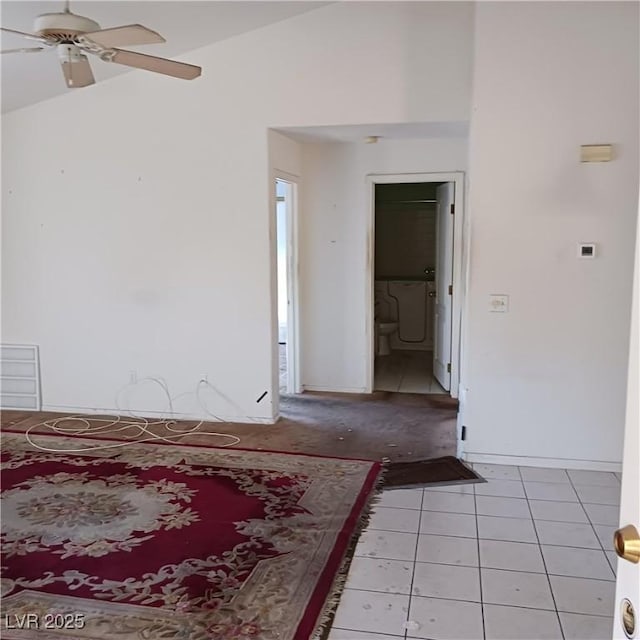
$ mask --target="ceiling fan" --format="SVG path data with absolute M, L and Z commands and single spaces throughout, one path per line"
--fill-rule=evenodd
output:
M 166 42 L 164 38 L 156 32 L 138 24 L 102 29 L 98 23 L 88 18 L 71 13 L 67 0 L 63 12 L 42 14 L 35 19 L 33 34 L 2 27 L 0 31 L 20 35 L 30 40 L 38 42 L 41 46 L 30 48 L 21 48 L 4 50 L 0 53 L 38 53 L 49 47 L 56 47 L 66 84 L 70 88 L 81 88 L 96 83 L 86 54 L 94 55 L 103 61 L 151 71 L 183 79 L 193 79 L 201 75 L 201 67 L 171 60 L 121 49 L 120 46 L 131 46 Z

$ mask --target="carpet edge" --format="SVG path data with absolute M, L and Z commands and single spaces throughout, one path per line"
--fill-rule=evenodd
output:
M 330 632 L 341 597 L 345 587 L 349 572 L 355 553 L 355 549 L 362 534 L 369 524 L 373 514 L 374 509 L 380 501 L 384 486 L 385 475 L 390 462 L 386 459 L 378 463 L 382 465 L 365 501 L 362 511 L 359 516 L 340 563 L 340 567 L 326 598 L 314 630 L 309 637 L 309 640 L 327 640 Z

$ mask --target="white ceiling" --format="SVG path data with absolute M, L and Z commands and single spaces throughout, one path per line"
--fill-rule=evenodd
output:
M 278 131 L 289 137 L 302 142 L 361 142 L 370 136 L 377 136 L 381 139 L 426 138 L 465 138 L 468 134 L 468 122 L 417 122 L 415 123 L 399 123 L 302 127 L 279 128 Z
M 274 23 L 328 4 L 327 2 L 295 1 L 229 1 L 99 0 L 71 0 L 71 12 L 92 18 L 104 28 L 135 23 L 140 23 L 158 32 L 166 38 L 167 43 L 134 48 L 139 51 L 163 57 L 173 57 L 189 63 L 188 57 L 181 54 L 236 35 Z M 69 91 L 65 85 L 54 48 L 38 53 L 17 53 L 1 55 L 2 95 L 2 112 L 8 111 L 41 101 Z M 1 26 L 32 33 L 34 18 L 40 14 L 62 11 L 64 4 L 62 0 L 2 0 L 0 5 Z M 96 58 L 91 64 L 97 82 L 126 72 L 145 73 L 141 71 L 133 71 L 121 65 L 102 63 Z M 2 33 L 2 49 L 33 46 L 37 44 L 16 35 Z M 91 91 L 90 87 L 76 90 Z

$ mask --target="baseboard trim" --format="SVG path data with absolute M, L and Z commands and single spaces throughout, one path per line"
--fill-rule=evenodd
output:
M 302 389 L 305 391 L 326 392 L 329 393 L 367 393 L 366 387 L 346 387 L 340 388 L 330 387 L 319 385 L 303 385 Z
M 146 410 L 135 416 L 125 413 L 114 408 L 98 408 L 82 407 L 59 405 L 43 405 L 40 411 L 64 413 L 72 415 L 78 414 L 89 415 L 97 415 L 120 416 L 124 418 L 135 417 L 140 417 L 144 412 L 144 417 L 183 420 L 193 420 L 216 423 L 227 423 L 258 424 L 271 425 L 275 423 L 276 419 L 262 417 L 240 416 L 219 416 L 218 419 L 208 415 L 173 412 L 173 414 L 167 414 L 167 412 Z
M 514 456 L 495 454 L 488 454 L 469 452 L 463 453 L 463 461 L 474 463 L 499 464 L 505 465 L 570 469 L 615 472 L 622 472 L 622 463 L 588 460 L 553 458 L 534 457 L 526 456 Z

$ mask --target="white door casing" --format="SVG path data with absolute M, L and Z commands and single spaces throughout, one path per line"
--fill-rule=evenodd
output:
M 640 249 L 640 213 L 636 233 L 635 266 L 633 292 L 627 390 L 627 402 L 624 443 L 620 522 L 620 528 L 632 524 L 640 531 L 640 379 L 639 375 L 640 343 L 639 335 L 640 277 L 639 255 Z M 622 603 L 626 599 L 631 602 L 635 611 L 636 629 L 631 638 L 640 638 L 640 571 L 640 563 L 635 564 L 627 560 L 618 558 L 613 638 L 621 640 L 628 637 L 623 630 L 622 621 Z
M 437 187 L 436 244 L 436 292 L 434 334 L 433 371 L 434 376 L 445 390 L 449 391 L 451 387 L 452 339 L 453 283 L 454 216 L 452 212 L 455 190 L 454 183 L 448 182 Z
M 298 200 L 299 178 L 279 170 L 275 172 L 274 182 L 283 182 L 286 187 L 285 203 L 286 209 L 286 274 L 287 308 L 287 332 L 286 347 L 287 369 L 287 393 L 301 393 L 300 372 L 300 343 L 298 297 L 299 285 L 298 234 Z M 275 367 L 279 370 L 279 357 L 275 357 Z M 275 380 L 279 380 L 279 372 L 276 372 Z M 276 246 L 277 244 L 277 229 L 276 231 Z M 277 260 L 277 245 L 276 247 L 276 262 Z M 276 307 L 278 298 L 276 294 Z
M 298 208 L 298 182 L 289 182 L 289 199 L 287 209 L 287 273 L 288 329 L 292 334 L 291 338 L 287 340 L 287 362 L 288 366 L 287 387 L 287 393 L 301 393 L 299 349 L 300 338 L 299 329 L 298 287 L 299 277 L 298 252 L 298 232 L 297 228 L 298 222 L 297 212 Z
M 442 182 L 450 182 L 455 196 L 455 215 L 451 215 L 452 234 L 450 242 L 453 263 L 452 270 L 452 280 L 454 291 L 451 302 L 451 343 L 450 352 L 451 356 L 450 393 L 451 397 L 458 398 L 460 381 L 460 360 L 466 275 L 468 268 L 468 242 L 464 236 L 469 231 L 465 229 L 464 218 L 465 202 L 464 173 L 457 171 L 441 172 L 390 174 L 371 174 L 366 177 L 369 205 L 369 215 L 365 265 L 367 276 L 365 295 L 366 313 L 365 322 L 366 392 L 372 393 L 374 384 L 375 330 L 374 326 L 375 252 L 375 184 Z

